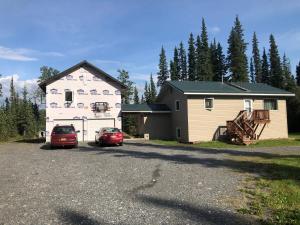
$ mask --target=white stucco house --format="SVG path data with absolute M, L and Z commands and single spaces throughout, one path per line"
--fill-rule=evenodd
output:
M 127 87 L 116 79 L 90 63 L 86 61 L 82 61 L 74 66 L 60 73 L 41 83 L 40 86 L 46 95 L 45 100 L 46 98 L 46 141 L 50 142 L 50 135 L 52 130 L 55 125 L 68 125 L 73 124 L 76 130 L 79 130 L 78 139 L 80 141 L 94 141 L 96 131 L 103 127 L 116 127 L 121 129 L 121 90 Z

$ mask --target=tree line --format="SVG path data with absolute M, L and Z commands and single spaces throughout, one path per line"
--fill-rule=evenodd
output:
M 16 88 L 13 77 L 11 79 L 9 91 L 9 96 L 5 98 L 3 102 L 0 107 L 0 141 L 6 141 L 11 139 L 34 138 L 38 136 L 38 131 L 45 131 L 45 118 L 46 114 L 44 109 L 39 109 L 39 103 L 38 99 L 40 98 L 42 92 L 39 88 L 29 95 L 29 93 L 26 84 L 24 86 L 21 92 L 19 93 Z M 50 67 L 44 66 L 40 68 L 41 73 L 39 77 L 39 82 L 40 82 L 58 73 L 58 71 Z M 3 98 L 2 84 L 0 84 L 0 98 Z

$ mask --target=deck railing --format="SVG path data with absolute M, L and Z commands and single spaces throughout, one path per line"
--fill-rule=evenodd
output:
M 254 110 L 252 113 L 252 120 L 257 121 L 266 121 L 266 122 L 270 121 L 270 117 L 269 110 Z

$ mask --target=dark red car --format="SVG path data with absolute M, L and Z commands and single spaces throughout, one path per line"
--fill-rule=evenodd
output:
M 54 127 L 51 134 L 51 148 L 58 147 L 62 147 L 66 146 L 77 147 L 78 145 L 77 133 L 79 133 L 79 131 L 75 131 L 75 129 L 73 125 L 64 125 L 62 126 L 58 125 Z
M 96 144 L 105 145 L 123 145 L 123 133 L 117 128 L 109 127 L 105 127 L 107 128 L 102 128 L 98 131 L 96 131 L 95 140 Z

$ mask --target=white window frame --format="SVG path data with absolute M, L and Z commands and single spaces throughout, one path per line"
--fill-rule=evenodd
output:
M 264 98 L 263 101 L 263 107 L 265 110 L 265 100 L 275 100 L 276 102 L 276 109 L 268 109 L 270 110 L 277 111 L 279 107 L 278 106 L 278 99 L 274 98 Z
M 176 138 L 179 139 L 180 139 L 182 135 L 181 128 L 182 127 L 176 127 Z M 178 137 L 178 129 L 180 134 Z
M 175 111 L 180 111 L 181 105 L 181 101 L 179 100 L 175 100 Z M 177 110 L 177 103 L 178 101 L 178 106 L 179 106 Z
M 214 98 L 210 97 L 206 98 L 204 98 L 204 107 L 206 110 L 210 110 L 214 109 Z M 207 99 L 211 99 L 212 101 L 212 107 L 211 108 L 207 108 L 206 105 L 206 101 Z
M 244 99 L 244 110 L 246 110 L 246 101 L 250 100 L 250 106 L 251 110 L 250 113 L 253 112 L 253 99 Z

